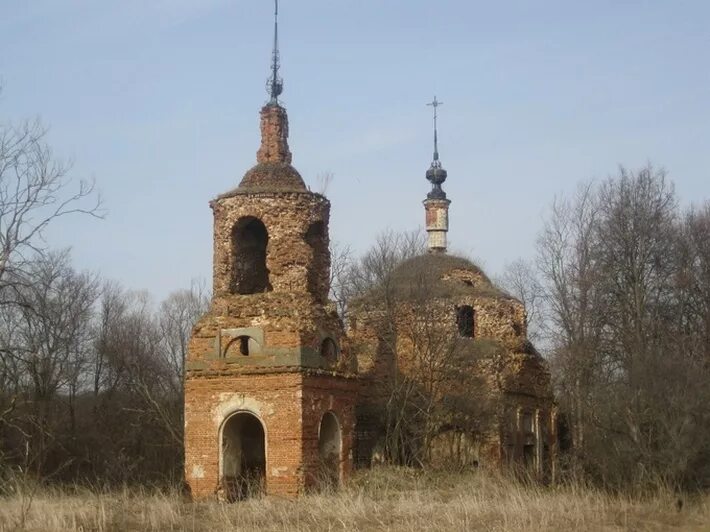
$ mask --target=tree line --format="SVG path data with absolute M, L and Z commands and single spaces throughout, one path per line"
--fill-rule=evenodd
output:
M 535 261 L 514 263 L 504 274 L 500 282 L 526 304 L 532 338 L 550 362 L 560 413 L 561 456 L 567 472 L 616 488 L 660 479 L 683 488 L 710 485 L 710 202 L 683 209 L 664 171 L 649 166 L 636 170 L 620 169 L 618 175 L 604 181 L 581 184 L 575 194 L 554 200 L 538 240 Z M 48 481 L 86 480 L 99 483 L 160 482 L 182 478 L 183 366 L 192 324 L 206 310 L 210 295 L 199 284 L 173 293 L 157 306 L 146 293 L 134 292 L 73 266 L 69 252 L 52 250 L 43 239 L 46 228 L 65 216 L 102 217 L 101 202 L 92 183 L 71 180 L 69 166 L 56 159 L 46 141 L 46 130 L 36 121 L 0 126 L 0 476 L 28 475 Z M 380 238 L 360 259 L 341 247 L 333 253 L 331 293 L 346 321 L 351 300 L 388 281 L 388 275 L 405 260 L 422 252 L 421 239 L 391 235 Z M 430 414 L 443 415 L 440 406 L 413 400 L 420 397 L 421 383 L 403 379 L 393 388 L 387 424 L 395 428 L 390 434 L 393 457 L 399 455 L 416 422 L 431 428 Z M 439 375 L 451 373 L 449 344 L 433 350 L 429 341 L 421 351 L 420 360 L 436 378 L 423 384 L 440 387 Z M 424 442 L 432 437 L 427 430 L 416 436 Z M 426 326 L 416 337 L 433 335 Z
M 502 281 L 526 303 L 537 340 L 550 362 L 563 423 L 560 427 L 566 470 L 614 488 L 661 481 L 680 488 L 710 487 L 710 201 L 683 209 L 665 171 L 649 165 L 637 170 L 619 169 L 618 174 L 603 181 L 582 183 L 573 195 L 554 200 L 537 243 L 536 260 L 512 264 Z
M 507 350 L 500 342 L 480 339 L 468 341 L 462 337 L 452 316 L 455 312 L 449 303 L 458 291 L 441 282 L 441 275 L 449 270 L 469 267 L 469 260 L 449 255 L 428 256 L 425 236 L 421 230 L 401 233 L 386 231 L 381 233 L 369 251 L 357 258 L 337 247 L 333 256 L 332 296 L 350 332 L 349 348 L 360 362 L 359 375 L 366 383 L 367 393 L 358 400 L 357 423 L 356 465 L 363 466 L 378 462 L 417 467 L 470 468 L 479 462 L 476 448 L 496 416 L 495 406 L 501 382 L 490 383 L 482 370 L 499 377 Z M 367 330 L 366 339 L 357 335 L 356 330 Z
M 67 216 L 103 217 L 102 204 L 92 182 L 71 179 L 71 165 L 55 157 L 47 142 L 47 131 L 39 121 L 25 121 L 19 124 L 0 123 L 0 481 L 16 475 L 49 481 L 86 481 L 102 483 L 149 482 L 182 477 L 182 374 L 187 342 L 195 319 L 207 309 L 208 295 L 200 285 L 174 292 L 158 305 L 153 305 L 148 294 L 129 291 L 92 273 L 75 269 L 68 251 L 52 250 L 45 240 L 45 230 Z
M 182 476 L 183 392 L 183 363 L 193 323 L 206 310 L 208 298 L 198 285 L 174 292 L 156 307 L 146 293 L 128 291 L 115 283 L 101 281 L 97 275 L 78 271 L 71 265 L 69 254 L 61 251 L 38 258 L 26 269 L 31 282 L 15 288 L 12 301 L 0 306 L 0 463 L 7 471 L 52 481 L 90 481 L 104 484 L 177 481 Z

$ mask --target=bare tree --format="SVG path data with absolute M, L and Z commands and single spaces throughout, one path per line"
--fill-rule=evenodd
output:
M 348 288 L 347 297 L 351 299 L 367 292 L 374 288 L 383 291 L 386 295 L 391 287 L 391 273 L 405 260 L 421 254 L 425 251 L 425 236 L 421 230 L 399 233 L 389 230 L 378 236 L 374 245 L 364 255 L 360 260 L 353 262 L 348 273 Z
M 677 284 L 679 291 L 679 304 L 684 311 L 678 315 L 680 320 L 678 326 L 683 333 L 683 346 L 690 356 L 710 364 L 710 201 L 706 201 L 702 206 L 690 209 L 681 224 L 679 243 L 680 268 L 677 278 Z
M 159 353 L 165 366 L 170 370 L 170 380 L 174 386 L 174 393 L 182 400 L 182 389 L 184 373 L 184 365 L 187 353 L 188 344 L 193 327 L 197 320 L 208 310 L 210 298 L 204 282 L 193 281 L 190 289 L 180 290 L 172 293 L 161 303 L 158 315 L 158 325 L 160 329 L 161 345 Z
M 0 336 L 0 423 L 8 427 L 12 413 L 25 412 L 29 390 L 33 390 L 35 407 L 55 396 L 58 390 L 66 391 L 72 426 L 74 403 L 80 384 L 85 346 L 78 338 L 84 334 L 72 328 L 87 317 L 83 303 L 92 301 L 94 279 L 72 271 L 67 254 L 49 253 L 44 240 L 44 231 L 58 219 L 75 214 L 85 214 L 95 217 L 101 216 L 100 199 L 94 191 L 94 183 L 85 181 L 72 182 L 69 176 L 70 164 L 56 159 L 46 141 L 47 131 L 38 120 L 27 120 L 17 124 L 0 122 L 0 308 Z M 44 423 L 49 418 L 41 415 L 33 420 L 41 434 L 47 433 Z M 33 460 L 38 469 L 41 465 L 41 451 Z M 86 298 L 83 302 L 68 301 L 73 296 Z M 27 456 L 36 451 L 27 447 Z
M 595 303 L 601 296 L 598 287 L 598 273 L 593 266 L 594 230 L 598 215 L 593 183 L 580 184 L 573 200 L 558 199 L 553 203 L 551 215 L 544 228 L 538 242 L 538 254 L 537 265 L 543 280 L 543 296 L 548 319 L 542 331 L 550 342 L 552 353 L 551 362 L 560 396 L 567 402 L 564 409 L 572 419 L 573 436 L 576 452 L 584 453 L 585 439 L 595 405 L 590 391 L 601 369 L 598 353 L 602 325 L 594 309 Z
M 207 296 L 202 285 L 194 283 L 191 289 L 175 292 L 156 308 L 146 293 L 126 291 L 114 283 L 100 284 L 96 276 L 77 272 L 72 269 L 67 252 L 42 254 L 26 268 L 31 284 L 15 285 L 16 304 L 0 306 L 0 475 L 12 475 L 17 468 L 43 482 L 84 479 L 104 482 L 173 481 L 181 472 L 183 415 L 182 410 L 182 367 L 188 338 L 195 320 L 206 308 Z
M 617 176 L 597 185 L 585 184 L 572 200 L 556 201 L 538 244 L 538 264 L 542 277 L 551 340 L 551 353 L 561 405 L 570 422 L 574 444 L 573 463 L 594 478 L 618 487 L 659 479 L 683 485 L 698 481 L 697 469 L 703 455 L 708 454 L 707 407 L 708 367 L 697 354 L 704 351 L 703 325 L 708 317 L 703 281 L 708 263 L 704 261 L 708 233 L 702 213 L 694 210 L 682 224 L 677 201 L 664 172 L 649 165 L 633 172 L 621 167 Z
M 527 328 L 527 337 L 532 343 L 537 344 L 545 337 L 542 329 L 544 325 L 544 289 L 537 277 L 535 265 L 523 259 L 519 259 L 506 265 L 503 273 L 497 284 L 506 290 L 523 303 L 526 310 Z
M 88 369 L 93 419 L 90 435 L 96 454 L 91 458 L 103 478 L 121 482 L 139 479 L 172 479 L 179 473 L 182 450 L 182 370 L 187 343 L 194 321 L 206 308 L 207 296 L 203 286 L 196 282 L 190 289 L 174 292 L 156 308 L 147 293 L 126 291 L 111 282 L 106 285 L 95 315 L 95 350 Z
M 328 171 L 320 173 L 316 176 L 316 180 L 318 184 L 317 191 L 319 194 L 326 195 L 328 189 L 334 178 L 333 172 Z
M 339 316 L 344 320 L 346 319 L 349 284 L 349 273 L 354 261 L 353 254 L 351 248 L 331 239 L 330 244 L 331 267 L 330 268 L 330 290 L 329 299 L 335 303 Z
M 98 283 L 95 275 L 76 272 L 71 266 L 67 252 L 51 253 L 29 265 L 27 273 L 33 284 L 20 287 L 17 293 L 18 304 L 3 307 L 6 336 L 3 340 L 4 349 L 2 353 L 5 368 L 11 367 L 15 374 L 12 381 L 16 401 L 21 402 L 17 411 L 18 417 L 12 423 L 13 427 L 25 441 L 24 465 L 40 476 L 48 475 L 62 463 L 47 463 L 48 455 L 62 445 L 60 433 L 73 434 L 76 430 L 76 398 L 82 386 L 82 380 L 91 342 L 91 328 L 92 308 L 98 294 Z M 65 409 L 68 427 L 60 427 L 58 413 Z
M 450 304 L 439 298 L 429 271 L 418 271 L 405 286 L 396 286 L 391 312 L 384 313 L 381 341 L 387 342 L 386 349 L 392 354 L 394 366 L 384 407 L 386 453 L 396 463 L 422 466 L 431 463 L 435 438 L 446 433 L 462 435 L 474 440 L 482 434 L 482 430 L 493 414 L 485 394 L 490 391 L 482 380 L 480 370 L 487 344 L 472 340 L 465 340 L 460 337 L 450 314 Z M 450 461 L 449 466 L 460 465 Z
M 23 122 L 19 125 L 0 124 L 0 285 L 1 303 L 8 298 L 7 287 L 24 281 L 24 274 L 35 257 L 46 250 L 43 239 L 45 229 L 59 218 L 76 214 L 83 214 L 95 217 L 102 216 L 100 197 L 94 193 L 94 182 L 82 181 L 73 183 L 69 176 L 70 164 L 57 160 L 46 141 L 47 129 L 36 120 Z
M 439 270 L 430 268 L 430 258 L 438 263 L 435 257 L 426 255 L 422 232 L 396 233 L 390 231 L 379 236 L 374 246 L 348 270 L 347 295 L 352 304 L 352 319 L 375 336 L 376 346 L 354 346 L 370 358 L 361 369 L 364 379 L 372 379 L 372 386 L 368 386 L 368 401 L 359 408 L 359 430 L 365 432 L 372 445 L 382 445 L 383 458 L 396 464 L 421 465 L 431 462 L 433 445 L 436 438 L 447 432 L 476 437 L 488 414 L 486 401 L 475 390 L 484 390 L 476 366 L 481 362 L 482 352 L 477 342 L 461 340 L 452 315 L 453 310 L 447 298 L 441 298 L 437 287 L 440 280 Z M 457 258 L 441 257 L 443 261 L 467 262 Z M 382 438 L 379 444 L 373 440 Z

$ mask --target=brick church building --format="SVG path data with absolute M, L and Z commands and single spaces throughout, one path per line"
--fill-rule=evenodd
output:
M 269 81 L 270 100 L 261 110 L 261 145 L 257 154 L 257 164 L 246 172 L 238 187 L 219 196 L 210 203 L 214 217 L 213 294 L 210 310 L 194 327 L 185 371 L 185 473 L 193 498 L 215 496 L 234 501 L 254 492 L 293 496 L 324 483 L 335 484 L 349 472 L 352 452 L 356 394 L 355 364 L 341 349 L 344 338 L 343 324 L 328 300 L 330 262 L 328 229 L 330 204 L 324 196 L 309 191 L 291 162 L 286 111 L 278 102 L 283 86 L 278 74 L 277 28 L 275 24 L 272 75 Z
M 255 166 L 248 170 L 237 187 L 218 196 L 210 204 L 214 216 L 213 293 L 210 310 L 195 324 L 185 365 L 185 476 L 193 498 L 218 497 L 232 502 L 258 492 L 293 497 L 317 487 L 336 485 L 350 473 L 354 460 L 363 465 L 370 464 L 376 451 L 379 428 L 359 412 L 376 394 L 377 387 L 409 360 L 407 342 L 383 350 L 374 315 L 380 315 L 376 303 L 355 311 L 348 338 L 334 305 L 328 300 L 330 273 L 329 232 L 330 203 L 324 196 L 309 191 L 291 161 L 286 110 L 277 100 L 282 91 L 275 30 L 272 72 L 269 82 L 270 100 L 260 112 L 261 141 Z M 399 283 L 414 271 L 423 269 L 437 287 L 435 319 L 467 345 L 475 338 L 492 338 L 503 348 L 503 364 L 479 363 L 492 387 L 483 390 L 495 402 L 492 419 L 484 429 L 485 440 L 466 444 L 477 462 L 520 461 L 540 472 L 549 470 L 555 452 L 554 408 L 549 375 L 544 362 L 526 340 L 524 308 L 520 302 L 497 290 L 476 266 L 445 255 L 449 201 L 440 187 L 447 175 L 436 158 L 426 175 L 433 187 L 425 202 L 429 250 L 413 267 L 401 267 Z M 417 319 L 404 301 L 402 316 Z
M 448 468 L 495 467 L 506 465 L 525 470 L 526 475 L 546 481 L 555 477 L 557 446 L 556 411 L 548 366 L 527 337 L 527 319 L 524 304 L 495 285 L 480 268 L 468 259 L 447 254 L 450 201 L 442 187 L 448 175 L 439 158 L 436 121 L 438 100 L 431 102 L 434 109 L 434 155 L 426 176 L 432 187 L 423 202 L 427 235 L 426 252 L 404 261 L 388 274 L 386 281 L 350 303 L 348 341 L 357 359 L 361 392 L 358 399 L 356 462 L 362 467 L 383 459 Z M 409 420 L 404 431 L 392 430 L 383 411 L 394 406 L 396 415 Z

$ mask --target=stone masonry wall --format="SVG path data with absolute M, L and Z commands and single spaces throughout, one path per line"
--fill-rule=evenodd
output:
M 479 271 L 458 270 L 445 273 L 443 281 L 465 283 L 472 293 L 430 300 L 424 305 L 405 299 L 396 303 L 390 312 L 370 301 L 365 306 L 353 306 L 349 336 L 357 357 L 362 380 L 361 403 L 376 402 L 379 396 L 388 393 L 384 384 L 396 370 L 407 371 L 412 343 L 408 336 L 417 326 L 416 321 L 437 323 L 452 336 L 457 335 L 456 309 L 466 304 L 475 310 L 474 340 L 461 338 L 459 347 L 465 349 L 467 342 L 492 341 L 501 347 L 504 354 L 481 359 L 472 370 L 479 380 L 477 386 L 483 386 L 485 390 L 471 390 L 472 395 L 482 393 L 492 405 L 496 413 L 479 441 L 467 443 L 463 437 L 441 434 L 440 444 L 478 461 L 484 464 L 501 464 L 507 460 L 517 463 L 524 462 L 524 447 L 532 436 L 524 433 L 519 421 L 527 412 L 535 417 L 536 459 L 534 467 L 537 474 L 547 476 L 554 460 L 556 437 L 554 423 L 554 406 L 549 372 L 542 358 L 530 348 L 526 336 L 526 319 L 524 306 L 517 300 L 486 289 L 487 280 Z M 395 337 L 387 337 L 387 324 L 394 319 Z M 445 456 L 448 449 L 434 449 L 434 456 Z M 366 419 L 357 430 L 371 430 Z M 511 411 L 515 413 L 516 421 L 512 426 L 509 418 Z M 470 449 L 461 447 L 470 444 Z M 432 337 L 429 331 L 425 337 Z
M 236 296 L 214 303 L 209 313 L 199 320 L 195 327 L 190 341 L 187 368 L 189 374 L 259 371 L 264 368 L 295 365 L 333 370 L 349 374 L 355 372 L 355 362 L 350 353 L 339 318 L 335 312 L 319 305 L 315 305 L 307 298 L 294 295 L 269 293 L 249 296 Z M 232 340 L 239 335 L 247 335 L 255 339 L 258 344 L 248 357 L 228 349 Z M 327 338 L 333 339 L 338 347 L 338 356 L 336 360 L 327 360 L 321 356 L 321 344 Z
M 232 231 L 238 220 L 248 217 L 258 218 L 265 225 L 268 235 L 266 267 L 269 271 L 269 280 L 274 292 L 291 293 L 308 293 L 309 287 L 313 287 L 313 297 L 321 301 L 327 300 L 329 285 L 328 227 L 330 203 L 321 195 L 305 192 L 301 193 L 269 193 L 241 194 L 216 200 L 211 204 L 214 214 L 213 292 L 216 298 L 229 297 L 232 277 L 233 259 Z M 306 237 L 309 230 L 315 223 L 325 228 L 320 237 L 320 246 L 314 246 Z M 310 265 L 318 263 L 317 271 L 310 271 Z M 309 273 L 315 276 L 315 280 L 309 280 Z
M 265 105 L 261 111 L 261 120 L 260 125 L 262 141 L 261 145 L 257 153 L 257 161 L 260 163 L 283 162 L 290 164 L 292 160 L 292 155 L 289 149 L 287 140 L 289 131 L 288 126 L 288 117 L 285 109 L 277 105 Z

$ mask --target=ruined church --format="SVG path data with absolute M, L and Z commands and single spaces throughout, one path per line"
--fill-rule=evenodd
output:
M 384 331 L 382 301 L 366 295 L 354 303 L 347 331 L 328 297 L 330 276 L 329 227 L 330 204 L 326 197 L 310 191 L 291 162 L 288 116 L 279 100 L 283 87 L 280 75 L 276 21 L 269 100 L 260 111 L 261 142 L 255 166 L 247 170 L 237 187 L 213 198 L 213 294 L 209 311 L 194 326 L 185 367 L 185 477 L 194 499 L 216 497 L 231 501 L 262 493 L 293 497 L 314 488 L 338 485 L 355 466 L 368 466 L 381 456 L 385 428 L 374 410 L 398 375 L 406 375 L 414 366 L 416 347 L 405 331 L 424 320 L 416 298 L 398 297 L 393 326 Z M 549 375 L 543 360 L 526 339 L 525 310 L 520 302 L 496 288 L 475 264 L 446 254 L 449 200 L 441 187 L 447 177 L 436 152 L 426 175 L 433 187 L 424 202 L 429 250 L 393 272 L 393 284 L 411 297 L 411 283 L 431 288 L 425 319 L 452 339 L 440 342 L 462 359 L 461 367 L 476 380 L 455 379 L 465 395 L 479 403 L 480 418 L 473 429 L 453 418 L 436 429 L 433 460 L 457 460 L 466 466 L 519 462 L 540 475 L 549 473 L 554 459 L 555 415 Z M 481 353 L 478 345 L 494 346 Z
M 543 358 L 527 338 L 527 322 L 524 304 L 494 285 L 480 268 L 467 259 L 447 254 L 448 211 L 451 203 L 442 187 L 448 175 L 439 158 L 437 134 L 437 108 L 441 103 L 435 98 L 431 105 L 434 109 L 434 155 L 426 176 L 432 186 L 424 201 L 427 252 L 406 260 L 389 273 L 385 281 L 351 303 L 348 336 L 350 348 L 357 358 L 361 393 L 358 398 L 355 463 L 364 467 L 385 457 L 396 462 L 458 468 L 511 465 L 531 476 L 542 480 L 554 478 L 556 449 L 556 409 L 552 394 L 550 376 Z M 420 425 L 418 432 L 407 428 Z

